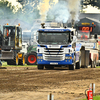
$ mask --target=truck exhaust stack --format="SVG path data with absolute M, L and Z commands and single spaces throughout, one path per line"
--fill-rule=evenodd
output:
M 75 19 L 73 18 L 75 18 L 75 14 L 77 14 L 73 11 L 70 12 L 71 16 L 71 25 L 73 29 L 75 23 Z
M 71 25 L 73 29 L 75 22 L 76 21 L 72 19 Z

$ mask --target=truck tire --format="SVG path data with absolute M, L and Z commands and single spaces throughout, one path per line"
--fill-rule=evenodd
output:
M 26 64 L 29 65 L 36 65 L 37 63 L 37 54 L 35 53 L 30 53 L 26 55 Z
M 7 63 L 7 65 L 13 65 L 12 62 L 12 60 L 8 60 Z
M 91 68 L 96 68 L 96 60 L 94 61 L 92 61 Z
M 37 65 L 37 68 L 40 69 L 44 69 L 44 65 Z
M 94 68 L 96 68 L 96 59 L 94 62 Z
M 76 66 L 75 60 L 75 56 L 74 55 L 73 64 L 74 65 L 69 65 L 69 70 L 75 70 Z
M 69 66 L 69 70 L 75 70 L 76 66 L 75 65 L 77 64 L 74 64 Z
M 76 69 L 80 69 L 80 63 L 78 61 L 76 64 Z
M 16 55 L 18 54 L 14 55 L 14 59 L 10 60 L 7 61 L 7 64 L 10 65 L 18 65 L 18 55 Z
M 25 65 L 25 55 L 23 53 L 22 58 L 23 59 L 19 59 L 19 61 L 18 65 Z
M 79 57 L 79 62 L 76 63 L 76 69 L 80 69 L 81 65 L 81 57 Z

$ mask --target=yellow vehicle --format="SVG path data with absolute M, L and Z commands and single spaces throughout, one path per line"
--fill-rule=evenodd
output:
M 25 56 L 23 52 L 20 52 L 20 51 L 22 48 L 22 30 L 20 26 L 20 24 L 13 26 L 9 26 L 8 24 L 4 26 L 3 27 L 3 35 L 2 39 L 3 37 L 2 42 L 1 51 L 1 55 L 0 59 L 7 62 L 8 65 L 24 65 L 25 63 Z

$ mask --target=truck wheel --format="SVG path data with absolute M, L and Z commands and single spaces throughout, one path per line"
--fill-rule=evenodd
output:
M 13 65 L 11 60 L 9 60 L 8 62 L 7 60 L 7 65 Z
M 25 55 L 23 53 L 22 58 L 23 59 L 19 59 L 19 61 L 18 65 L 25 65 Z
M 94 68 L 96 68 L 96 59 L 94 62 Z
M 15 60 L 17 66 L 18 64 L 18 55 L 16 55 L 16 62 Z
M 74 65 L 69 65 L 69 70 L 75 70 L 76 66 L 75 60 L 75 56 L 74 55 L 73 64 Z
M 19 63 L 18 59 L 18 55 L 16 53 L 14 56 L 14 59 L 10 60 L 7 60 L 7 65 L 18 65 L 18 61 Z
M 69 70 L 75 70 L 76 66 L 76 65 L 75 61 L 73 65 L 69 65 Z
M 76 65 L 76 69 L 80 69 L 80 62 L 77 62 Z
M 29 53 L 26 57 L 26 64 L 29 65 L 36 65 L 37 63 L 37 57 L 36 53 Z
M 96 68 L 96 61 L 92 61 L 91 68 Z
M 76 67 L 74 63 L 73 65 L 69 65 L 69 70 L 75 70 L 75 66 Z
M 81 65 L 81 55 L 79 58 L 79 62 L 76 63 L 76 69 L 80 69 Z
M 44 69 L 44 65 L 37 65 L 37 68 L 40 69 Z

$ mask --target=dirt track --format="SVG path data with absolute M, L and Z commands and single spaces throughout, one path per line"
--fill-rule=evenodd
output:
M 96 93 L 100 93 L 100 68 L 84 68 L 72 71 L 67 69 L 55 68 L 57 69 L 51 70 L 45 70 L 47 69 L 41 70 L 37 70 L 37 68 L 31 67 L 9 67 L 5 68 L 1 68 L 0 71 L 0 100 L 47 100 L 48 93 L 49 95 L 51 92 L 54 96 L 54 100 L 79 100 L 83 98 L 86 98 L 84 94 L 86 89 L 88 89 L 90 84 L 91 83 L 95 83 L 96 87 L 95 91 Z

